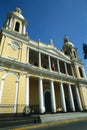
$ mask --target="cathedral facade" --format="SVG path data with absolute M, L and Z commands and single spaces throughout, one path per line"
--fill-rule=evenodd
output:
M 70 42 L 68 37 L 64 37 L 64 44 L 61 51 L 57 49 L 54 45 L 52 40 L 51 39 L 49 44 L 45 44 L 40 41 L 40 40 L 36 42 L 30 39 L 27 34 L 26 32 L 26 28 L 27 22 L 19 8 L 17 8 L 12 12 L 8 13 L 6 20 L 1 30 L 0 31 L 0 114 L 5 113 L 21 113 L 25 112 L 27 114 L 31 112 L 36 113 L 34 112 L 45 113 L 68 112 L 82 111 L 87 110 L 87 80 L 85 72 L 83 63 L 82 62 L 79 58 L 77 54 L 77 50 L 74 45 L 74 44 Z

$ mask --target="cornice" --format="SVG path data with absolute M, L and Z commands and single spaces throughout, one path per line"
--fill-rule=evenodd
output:
M 84 65 L 80 59 L 76 60 L 77 59 L 73 59 L 72 62 L 72 63 L 76 64 L 80 66 L 83 66 Z
M 1 67 L 3 62 L 3 67 L 7 67 L 6 66 L 7 63 L 10 67 L 11 69 L 11 65 L 14 65 L 14 70 L 16 66 L 17 67 L 20 68 L 20 72 L 21 70 L 21 69 L 25 71 L 30 74 L 37 74 L 35 75 L 39 76 L 41 75 L 49 78 L 53 78 L 57 80 L 57 79 L 60 80 L 69 82 L 78 83 L 87 84 L 87 80 L 86 79 L 78 78 L 74 78 L 73 76 L 69 76 L 64 74 L 59 74 L 58 72 L 50 71 L 49 70 L 37 67 L 30 64 L 19 62 L 14 60 L 8 59 L 1 57 L 0 56 L 0 61 L 1 65 L 0 65 Z
M 28 44 L 29 40 L 29 39 L 22 35 L 10 30 L 5 30 L 7 29 L 3 28 L 2 31 L 3 34 L 14 39 L 24 43 L 27 44 Z
M 18 16 L 12 12 L 11 12 L 7 14 L 7 17 L 14 17 L 20 20 L 21 20 L 27 24 L 27 21 L 24 17 L 24 19 L 19 16 Z

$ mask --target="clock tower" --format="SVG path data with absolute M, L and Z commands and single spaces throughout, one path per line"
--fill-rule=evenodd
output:
M 1 40 L 0 55 L 6 58 L 10 58 L 11 60 L 15 60 L 19 61 L 26 62 L 26 58 L 23 54 L 23 51 L 26 50 L 25 52 L 24 52 L 26 56 L 26 52 L 27 50 L 26 48 L 26 44 L 27 44 L 29 40 L 28 36 L 26 32 L 26 28 L 27 22 L 23 15 L 22 14 L 21 10 L 20 8 L 16 8 L 15 10 L 7 14 L 7 17 L 5 22 L 1 31 L 1 36 L 0 34 L 1 38 L 0 38 Z

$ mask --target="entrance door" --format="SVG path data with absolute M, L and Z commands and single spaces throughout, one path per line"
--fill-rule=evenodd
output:
M 51 112 L 51 96 L 49 91 L 46 91 L 45 94 L 45 108 L 47 113 Z

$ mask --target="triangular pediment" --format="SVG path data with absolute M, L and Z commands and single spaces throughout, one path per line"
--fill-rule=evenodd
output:
M 53 46 L 49 45 L 44 45 L 39 47 L 44 50 L 46 52 L 48 52 L 52 54 L 57 56 L 66 60 L 70 60 L 69 56 L 65 55 L 64 53 Z
M 66 55 L 61 51 L 57 49 L 54 45 L 49 44 L 45 44 L 41 42 L 36 42 L 31 40 L 29 43 L 30 43 L 30 45 L 36 48 L 40 47 L 39 48 L 39 50 L 43 51 L 44 52 L 52 55 L 60 58 L 66 60 L 70 60 L 70 57 Z

